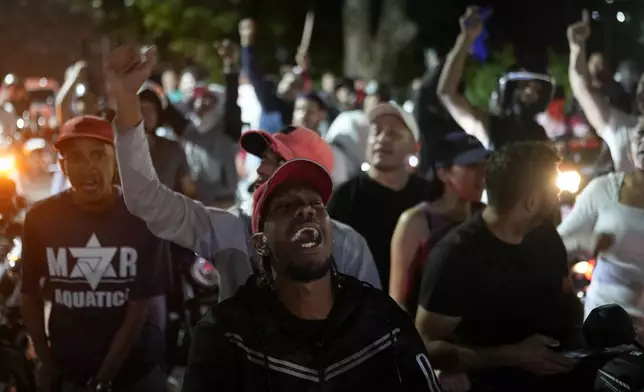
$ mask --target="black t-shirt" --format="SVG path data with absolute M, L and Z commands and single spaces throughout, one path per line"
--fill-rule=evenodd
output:
M 124 320 L 128 301 L 163 296 L 167 289 L 167 271 L 170 244 L 153 236 L 143 221 L 128 212 L 121 196 L 110 207 L 101 212 L 90 212 L 79 209 L 72 199 L 69 190 L 37 203 L 28 213 L 25 220 L 23 246 L 23 294 L 39 295 L 44 277 L 43 296 L 52 301 L 49 329 L 52 354 L 65 379 L 83 383 L 96 374 L 105 358 L 112 339 Z M 134 347 L 115 380 L 130 380 L 140 376 L 163 361 L 165 341 L 164 331 L 165 313 L 163 301 L 156 301 Z
M 534 334 L 542 334 L 565 342 L 574 330 L 566 314 L 563 284 L 567 276 L 567 258 L 565 248 L 555 228 L 550 225 L 543 225 L 526 236 L 521 244 L 514 245 L 503 242 L 491 233 L 481 215 L 477 214 L 444 237 L 430 253 L 429 262 L 424 272 L 419 303 L 427 311 L 453 317 L 463 317 L 454 334 L 456 343 L 476 347 L 489 347 L 517 343 Z M 476 380 L 497 385 L 510 385 L 523 391 L 536 379 L 518 369 L 496 369 L 471 376 Z
M 498 149 L 509 143 L 524 141 L 548 141 L 549 139 L 544 128 L 533 120 L 528 120 L 522 121 L 521 117 L 509 115 L 510 116 L 500 116 L 490 115 L 489 131 L 490 133 L 490 145 L 491 149 Z
M 364 237 L 373 255 L 380 277 L 383 290 L 388 293 L 390 270 L 390 253 L 391 239 L 400 215 L 406 210 L 423 201 L 429 199 L 430 187 L 428 181 L 416 176 L 411 176 L 405 188 L 399 191 L 395 191 L 381 185 L 373 180 L 366 174 L 361 174 L 337 188 L 330 201 L 327 209 L 331 217 L 352 227 Z

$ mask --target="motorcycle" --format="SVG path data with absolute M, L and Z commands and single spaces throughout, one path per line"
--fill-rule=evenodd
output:
M 22 229 L 21 225 L 15 222 L 15 218 L 25 206 L 24 200 L 17 196 L 15 185 L 9 178 L 0 178 L 0 258 L 3 262 L 0 266 L 0 391 L 29 392 L 35 391 L 35 352 L 26 328 L 22 321 L 19 301 L 21 282 L 21 263 L 22 243 L 20 237 Z
M 187 364 L 188 354 L 193 330 L 197 323 L 206 312 L 218 302 L 219 290 L 219 275 L 214 266 L 211 262 L 185 249 L 177 247 L 173 249 L 173 283 L 174 289 L 168 297 L 168 319 L 166 332 L 168 349 L 166 359 L 169 387 L 173 390 L 180 386 L 183 370 Z
M 610 304 L 593 309 L 586 319 L 582 329 L 584 342 L 584 346 L 579 350 L 564 353 L 564 355 L 580 359 L 580 365 L 584 365 L 586 360 L 593 366 L 589 368 L 594 375 L 594 382 L 591 390 L 597 392 L 611 392 L 642 391 L 644 387 L 644 348 L 637 340 L 633 322 L 629 314 L 621 306 L 614 304 Z M 596 369 L 592 369 L 595 365 L 599 365 Z

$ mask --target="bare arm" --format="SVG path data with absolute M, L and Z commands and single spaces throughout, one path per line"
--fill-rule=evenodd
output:
M 123 322 L 113 338 L 105 358 L 95 378 L 96 381 L 110 381 L 117 375 L 123 363 L 127 358 L 136 342 L 139 338 L 140 333 L 152 307 L 164 300 L 164 296 L 160 296 L 151 298 L 139 300 L 130 300 L 128 303 L 125 318 Z
M 575 98 L 578 102 L 590 124 L 596 131 L 600 137 L 606 128 L 609 120 L 610 108 L 608 104 L 601 95 L 591 90 L 588 78 L 589 74 L 586 57 L 586 50 L 585 45 L 571 46 L 570 52 L 569 77 L 571 88 Z
M 586 57 L 586 43 L 591 33 L 590 24 L 590 18 L 587 10 L 583 10 L 581 21 L 568 26 L 567 35 L 570 47 L 569 76 L 569 82 L 575 98 L 579 103 L 584 113 L 591 125 L 601 137 L 606 128 L 609 120 L 610 108 L 601 95 L 593 92 L 590 87 L 589 78 L 589 72 Z
M 38 357 L 44 362 L 48 362 L 49 365 L 53 365 L 51 354 L 45 330 L 44 303 L 41 295 L 22 293 L 20 302 L 22 315 L 25 325 L 34 344 Z
M 56 114 L 59 124 L 63 124 L 72 117 L 71 105 L 72 95 L 72 91 L 78 82 L 85 66 L 83 61 L 74 64 L 69 76 L 65 81 L 56 96 L 55 104 L 56 110 Z
M 469 134 L 476 137 L 487 147 L 490 143 L 488 131 L 489 122 L 489 118 L 488 114 L 473 107 L 469 101 L 461 94 L 458 91 L 458 86 L 462 77 L 465 64 L 469 49 L 473 41 L 465 34 L 460 34 L 453 48 L 447 56 L 445 64 L 438 83 L 437 95 L 454 120 L 459 124 L 459 126 Z
M 430 312 L 419 306 L 416 318 L 416 326 L 426 346 L 430 360 L 438 369 L 449 371 L 472 371 L 489 368 L 515 365 L 509 351 L 509 346 L 502 346 L 479 349 L 474 349 L 462 347 L 449 343 L 454 331 L 461 321 L 462 317 L 452 317 Z
M 389 295 L 404 309 L 408 310 L 405 303 L 408 295 L 407 289 L 409 286 L 409 269 L 423 239 L 428 237 L 427 225 L 423 212 L 418 208 L 412 208 L 402 214 L 399 219 L 392 238 L 391 247 L 391 261 L 390 274 Z

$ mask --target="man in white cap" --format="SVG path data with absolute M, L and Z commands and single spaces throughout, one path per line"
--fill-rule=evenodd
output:
M 390 243 L 398 218 L 405 210 L 422 201 L 428 200 L 430 188 L 428 181 L 411 174 L 408 158 L 416 153 L 420 134 L 417 124 L 412 116 L 394 103 L 380 103 L 369 114 L 370 127 L 367 145 L 368 170 L 338 187 L 328 205 L 329 214 L 332 218 L 351 226 L 365 238 L 374 257 L 380 276 L 383 290 L 388 291 L 390 259 Z

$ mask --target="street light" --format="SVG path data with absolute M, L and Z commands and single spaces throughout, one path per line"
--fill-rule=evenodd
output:
M 616 18 L 618 22 L 622 23 L 626 21 L 626 16 L 623 12 L 619 11 L 616 15 Z

